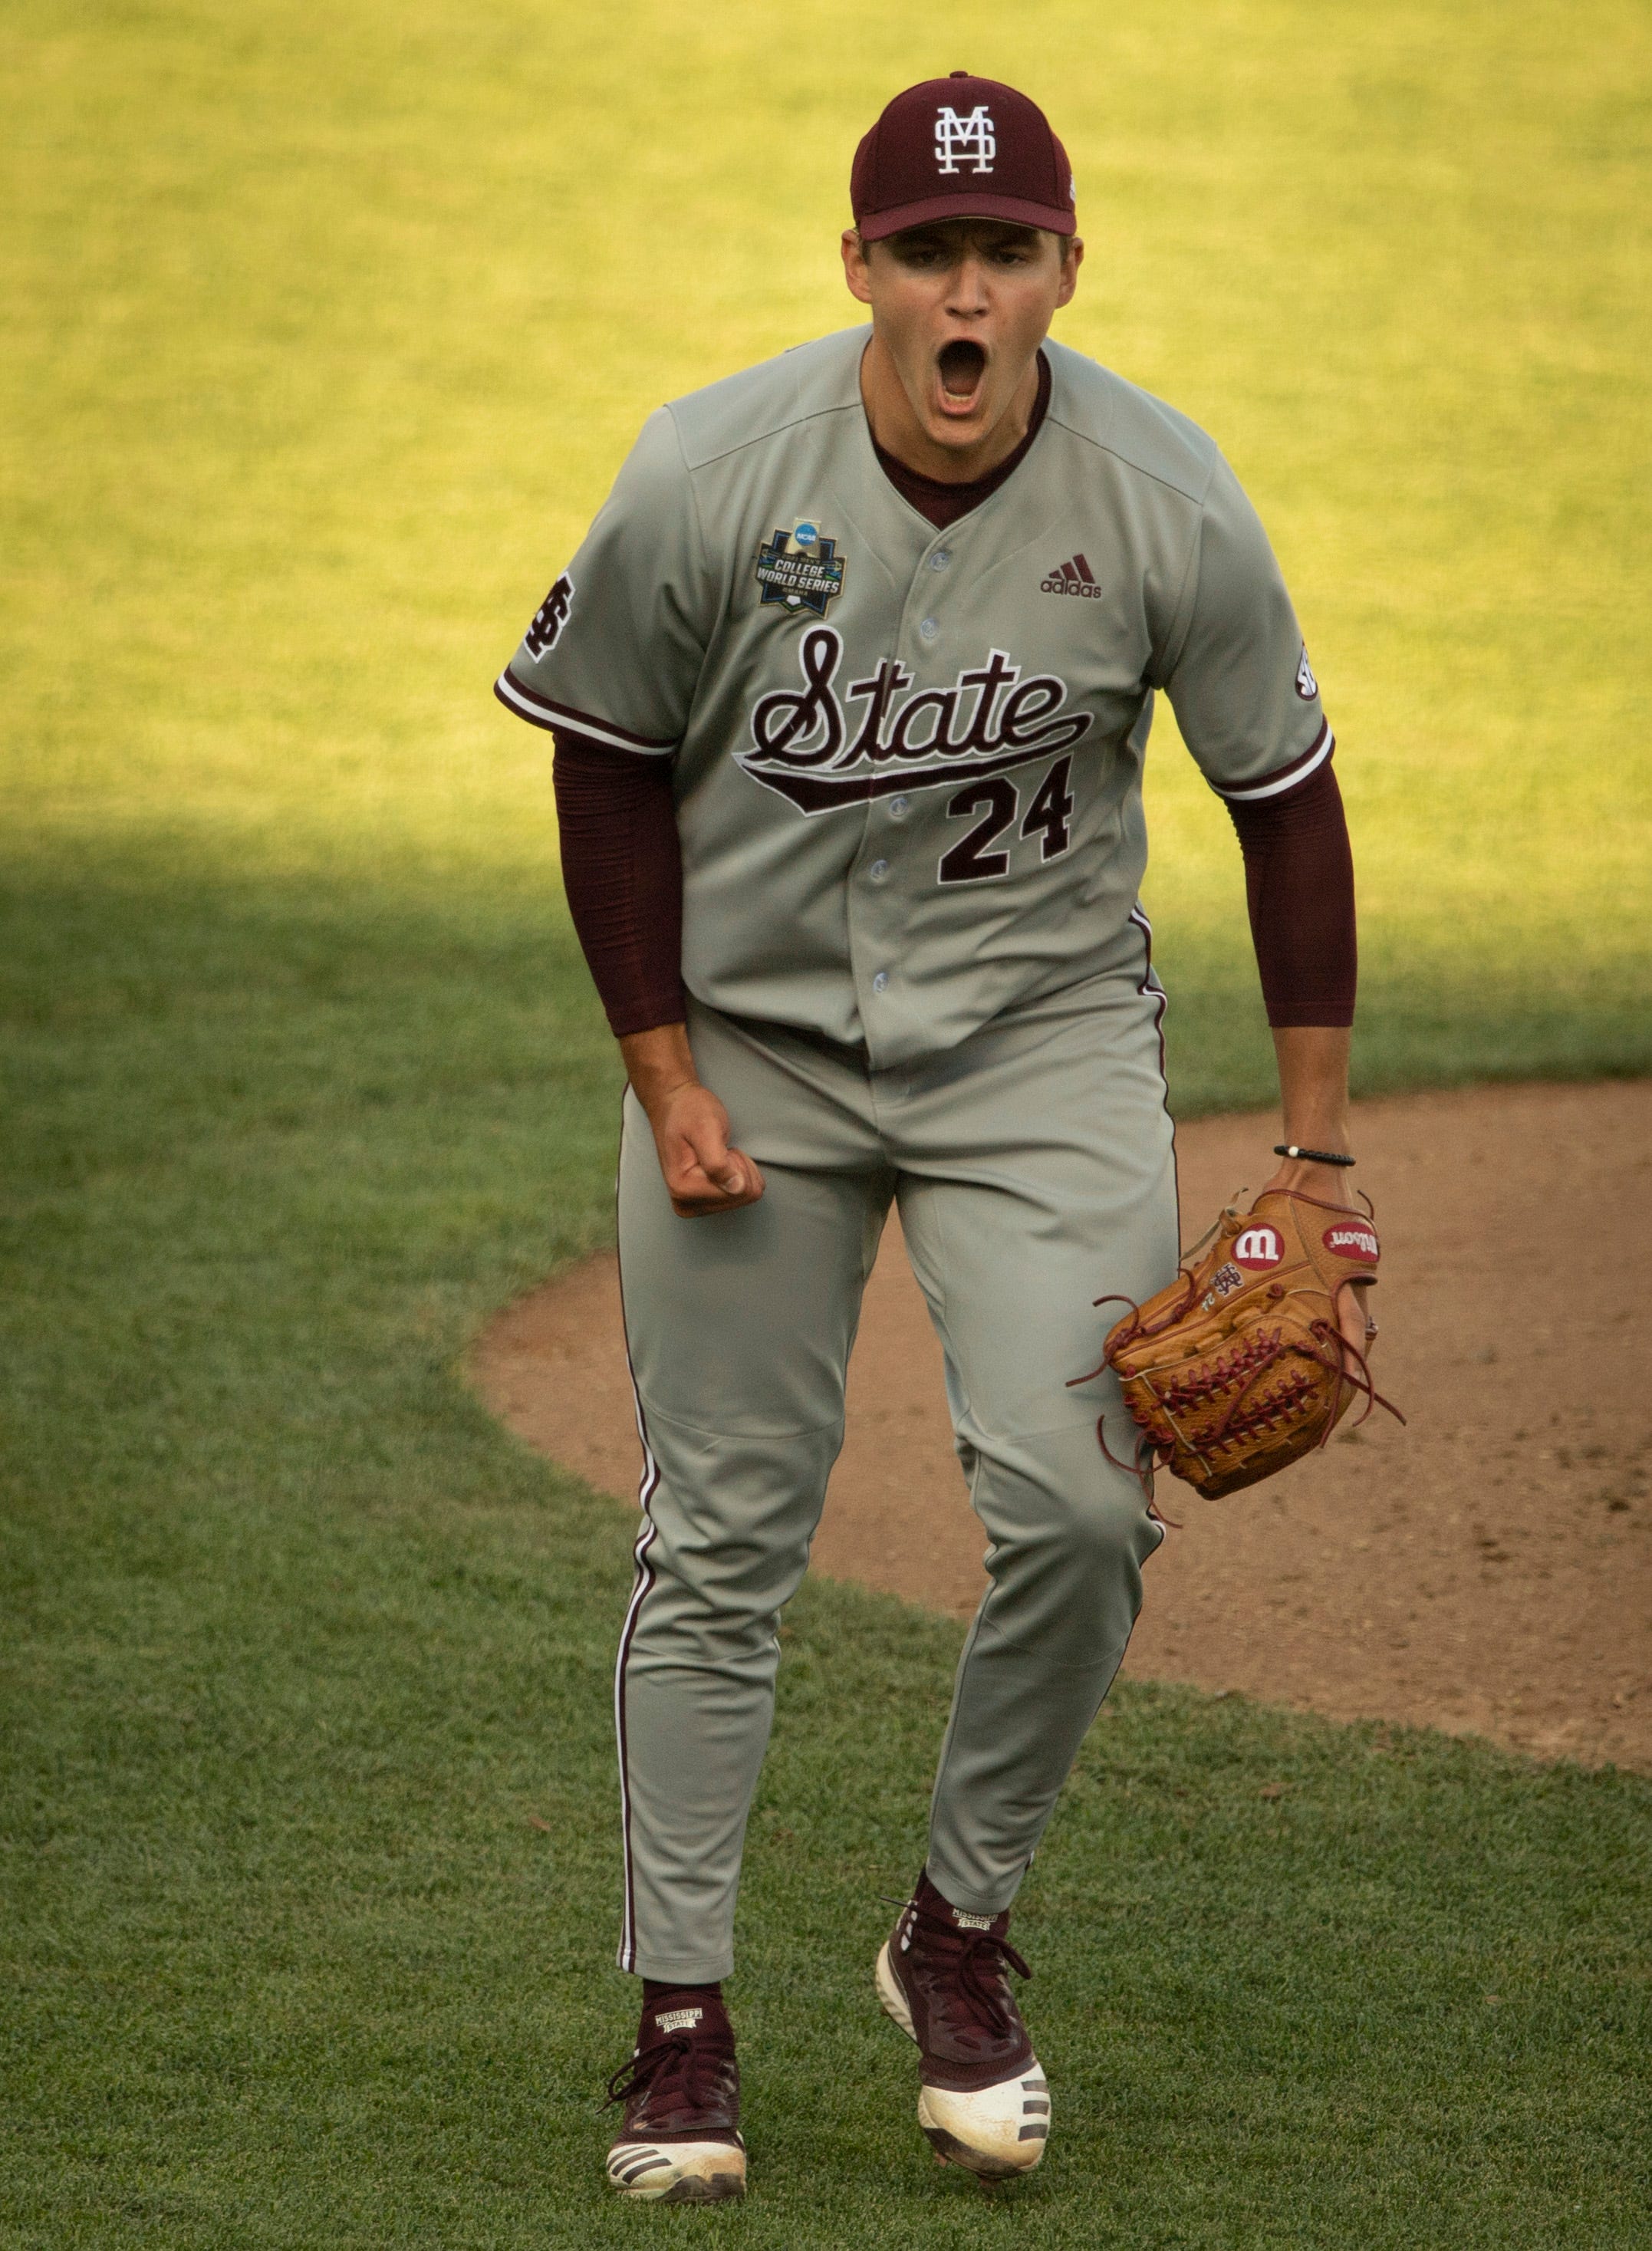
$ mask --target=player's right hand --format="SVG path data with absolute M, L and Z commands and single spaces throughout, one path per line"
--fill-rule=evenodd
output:
M 662 1175 L 676 1215 L 689 1218 L 712 1216 L 751 1205 L 762 1196 L 765 1184 L 757 1162 L 729 1144 L 727 1111 L 710 1090 L 695 1081 L 655 1099 L 648 1110 Z

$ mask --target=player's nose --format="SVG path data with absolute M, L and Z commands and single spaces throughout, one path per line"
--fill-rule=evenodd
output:
M 985 262 L 977 253 L 967 253 L 952 268 L 947 306 L 948 312 L 962 317 L 978 317 L 988 309 L 987 270 Z

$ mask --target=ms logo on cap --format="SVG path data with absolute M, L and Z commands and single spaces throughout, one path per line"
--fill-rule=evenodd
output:
M 1250 1271 L 1264 1271 L 1278 1264 L 1282 1255 L 1282 1244 L 1278 1232 L 1270 1225 L 1260 1224 L 1247 1228 L 1236 1237 L 1232 1256 L 1238 1264 Z
M 966 116 L 960 117 L 952 105 L 940 105 L 937 114 L 935 150 L 938 171 L 944 174 L 957 174 L 960 169 L 957 156 L 974 157 L 973 171 L 979 175 L 992 171 L 997 151 L 995 124 L 985 104 L 977 104 Z
M 1075 229 L 1070 163 L 1041 110 L 1026 95 L 1001 81 L 961 70 L 907 87 L 891 100 L 857 147 L 851 176 L 851 209 L 863 243 L 881 240 L 909 229 L 959 218 L 988 219 L 1024 229 L 1037 228 L 1070 238 Z

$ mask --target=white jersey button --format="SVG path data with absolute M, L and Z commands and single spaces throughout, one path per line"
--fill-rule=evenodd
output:
M 932 643 L 939 635 L 940 627 L 937 620 L 933 616 L 923 619 L 918 628 L 920 636 L 924 641 Z
M 888 811 L 891 817 L 898 821 L 905 819 L 910 808 L 910 800 L 905 795 L 897 795 L 889 801 Z
M 934 552 L 929 559 L 929 566 L 932 571 L 940 571 L 949 568 L 952 557 L 950 551 L 942 549 Z
M 881 994 L 886 990 L 889 981 L 888 973 L 880 970 L 871 980 L 872 991 L 875 994 Z
M 870 877 L 874 882 L 881 882 L 888 876 L 889 870 L 889 864 L 887 860 L 881 858 L 872 862 L 867 871 Z

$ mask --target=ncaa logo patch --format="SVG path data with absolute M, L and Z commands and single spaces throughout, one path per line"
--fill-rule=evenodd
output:
M 1326 1229 L 1322 1238 L 1325 1247 L 1342 1257 L 1374 1264 L 1379 1259 L 1379 1243 L 1374 1229 L 1363 1222 L 1341 1222 Z
M 805 611 L 824 618 L 830 602 L 842 592 L 846 561 L 836 553 L 835 539 L 822 535 L 813 521 L 799 521 L 791 535 L 778 528 L 757 553 L 756 575 L 760 590 L 760 606 L 777 605 L 792 612 Z
M 1303 645 L 1296 677 L 1296 692 L 1302 700 L 1312 701 L 1318 692 L 1318 685 Z
M 1259 1224 L 1244 1229 L 1234 1242 L 1233 1257 L 1237 1264 L 1250 1271 L 1265 1271 L 1277 1264 L 1282 1255 L 1282 1243 L 1277 1230 L 1267 1224 Z

